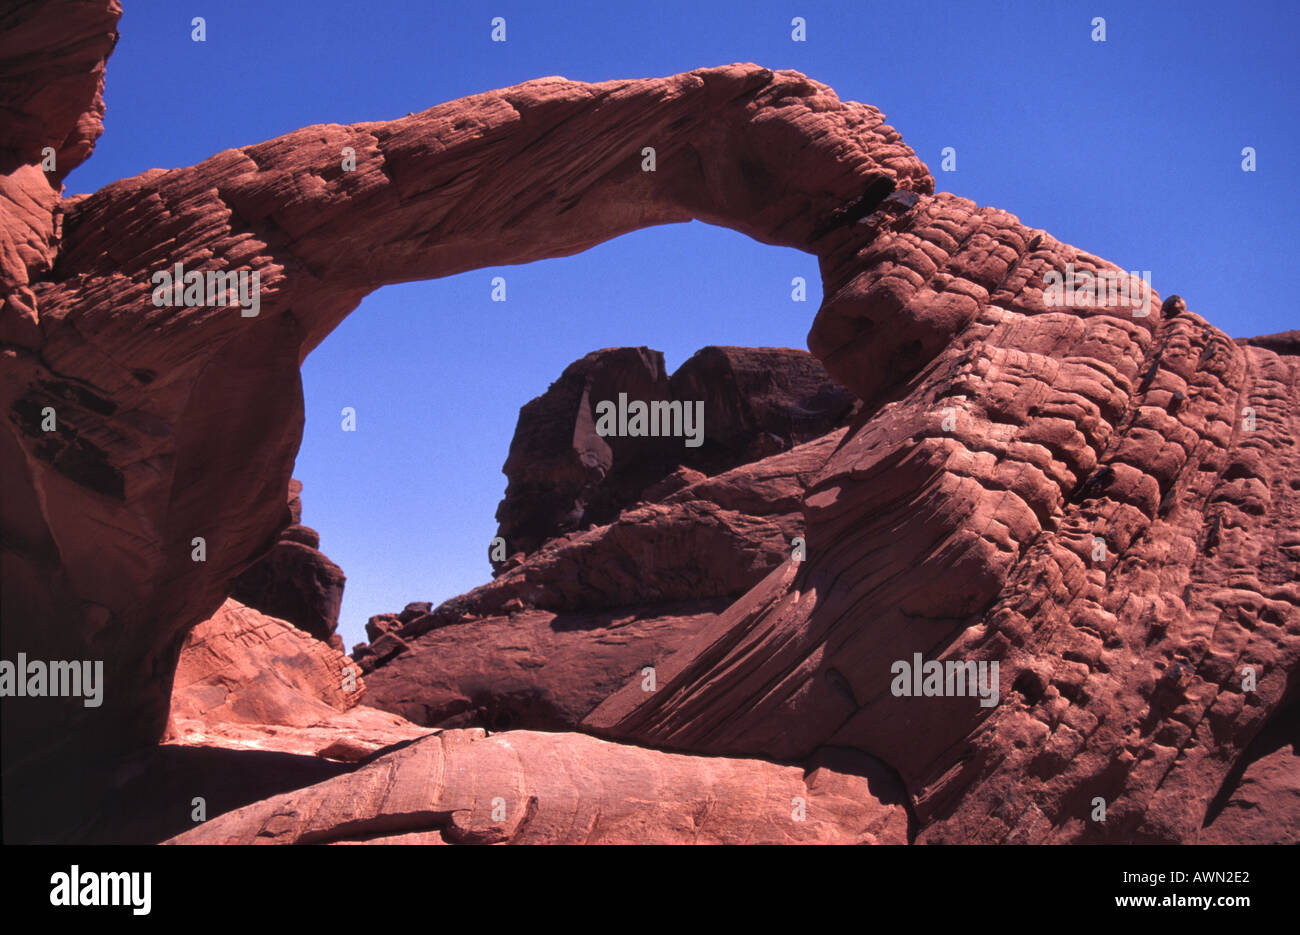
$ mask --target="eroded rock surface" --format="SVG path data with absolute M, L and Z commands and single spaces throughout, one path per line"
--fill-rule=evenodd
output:
M 1217 844 L 1300 844 L 1300 708 L 1294 707 L 1270 721 L 1238 760 L 1224 786 L 1211 804 L 1204 827 L 1197 839 L 1198 843 Z
M 353 762 L 390 746 L 423 736 L 428 732 L 398 716 L 361 704 L 367 689 L 359 667 L 348 657 L 284 622 L 229 599 L 212 618 L 192 630 L 182 648 L 172 694 L 168 743 L 238 750 L 254 749 L 308 755 Z
M 338 566 L 319 550 L 320 537 L 316 530 L 302 524 L 301 483 L 293 479 L 289 485 L 287 510 L 291 523 L 281 531 L 277 540 L 265 556 L 241 574 L 232 584 L 231 597 L 264 613 L 287 621 L 300 629 L 342 651 L 342 638 L 335 634 L 346 577 Z
M 547 542 L 527 557 L 516 555 L 492 582 L 436 607 L 412 603 L 401 615 L 376 615 L 367 626 L 374 642 L 354 648 L 354 656 L 368 674 L 371 703 L 426 725 L 572 729 L 617 687 L 645 682 L 644 668 L 656 667 L 714 616 L 794 554 L 803 531 L 802 501 L 805 487 L 846 434 L 837 428 L 812 441 L 712 476 L 684 467 L 649 488 L 609 524 L 565 535 L 552 524 Z M 816 410 L 803 410 L 794 416 L 808 419 Z M 521 417 L 520 432 L 532 432 Z
M 848 419 L 855 398 L 828 377 L 818 360 L 805 352 L 781 348 L 708 347 L 696 353 L 669 377 L 661 353 L 644 348 L 622 348 L 597 351 L 570 365 L 543 395 L 523 406 L 504 469 L 509 484 L 496 514 L 508 554 L 530 553 L 557 535 L 611 522 L 623 509 L 685 485 L 687 477 L 716 474 L 816 439 Z M 598 435 L 598 402 L 618 402 L 620 394 L 635 402 L 664 402 L 704 413 L 697 438 L 669 443 L 661 437 Z
M 546 730 L 573 729 L 611 694 L 630 682 L 645 683 L 645 669 L 659 666 L 728 604 L 726 599 L 657 606 L 652 610 L 594 611 L 561 613 L 527 610 L 508 615 L 476 618 L 432 631 L 410 641 L 387 635 L 373 645 L 374 668 L 366 672 L 370 704 L 422 725 L 441 727 L 486 727 L 497 731 L 518 727 Z
M 171 840 L 177 844 L 278 844 L 702 843 L 907 843 L 907 813 L 890 775 L 861 754 L 829 750 L 806 769 L 753 760 L 689 757 L 606 742 L 583 735 L 515 731 L 487 736 L 482 730 L 443 732 L 386 755 L 357 771 L 229 812 Z
M 733 227 L 763 240 L 821 251 L 853 240 L 845 203 L 869 207 L 895 189 L 931 187 L 925 168 L 872 107 L 840 102 L 829 89 L 794 73 L 730 65 L 667 78 L 593 85 L 550 78 L 452 103 L 388 123 L 308 128 L 273 141 L 218 154 L 197 167 L 152 171 L 58 206 L 64 228 L 56 264 L 31 286 L 39 308 L 37 348 L 7 347 L 0 402 L 8 416 L 0 460 L 16 489 L 5 541 L 6 634 L 33 655 L 57 658 L 104 657 L 110 683 L 122 686 L 91 719 L 78 706 L 25 708 L 8 731 L 14 749 L 36 745 L 57 720 L 70 744 L 132 745 L 155 741 L 166 721 L 166 686 L 151 673 L 171 671 L 185 632 L 219 608 L 230 582 L 258 557 L 282 527 L 282 497 L 301 435 L 302 405 L 298 368 L 303 358 L 366 293 L 386 283 L 564 255 L 638 227 L 695 217 Z M 154 306 L 151 274 L 179 263 L 184 270 L 258 272 L 261 308 L 254 318 L 225 306 Z M 640 172 L 639 149 L 648 133 L 658 140 L 660 171 Z M 40 413 L 49 406 L 58 412 L 58 432 L 43 431 Z M 86 529 L 111 530 L 121 547 L 107 548 Z M 523 177 L 513 156 L 526 151 L 536 176 Z M 341 169 L 344 146 L 358 153 L 356 171 Z M 206 539 L 206 562 L 191 558 L 196 536 Z
M 3 707 L 6 836 L 33 841 L 56 819 L 70 838 L 111 837 L 112 803 L 167 799 L 172 829 L 197 772 L 161 763 L 173 678 L 188 633 L 222 607 L 231 585 L 285 528 L 284 494 L 302 432 L 301 361 L 369 291 L 389 283 L 570 254 L 644 225 L 699 219 L 818 256 L 824 294 L 808 347 L 861 408 L 798 485 L 806 559 L 778 558 L 794 511 L 747 512 L 795 490 L 785 467 L 759 490 L 761 460 L 717 475 L 670 474 L 558 538 L 465 599 L 416 613 L 375 638 L 407 641 L 455 623 L 503 628 L 513 612 L 540 647 L 545 614 L 591 613 L 619 602 L 724 599 L 660 664 L 654 692 L 628 679 L 582 720 L 583 734 L 447 732 L 352 764 L 311 755 L 217 799 L 232 810 L 182 837 L 210 841 L 907 840 L 923 842 L 1174 842 L 1259 830 L 1232 819 L 1253 800 L 1291 796 L 1294 761 L 1255 743 L 1292 706 L 1300 660 L 1300 362 L 1287 335 L 1237 344 L 1175 298 L 1064 307 L 1048 304 L 1048 274 L 1125 277 L 1123 269 L 1021 224 L 1013 215 L 934 190 L 928 170 L 878 112 L 796 73 L 738 64 L 661 78 L 588 84 L 552 77 L 447 103 L 397 121 L 310 127 L 185 168 L 151 171 L 83 197 L 61 198 L 58 175 L 40 167 L 44 146 L 74 164 L 98 135 L 102 65 L 115 39 L 115 2 L 24 3 L 0 23 L 0 105 L 17 117 L 0 141 L 0 474 L 4 656 L 105 662 L 105 700 L 8 698 Z M 155 306 L 151 275 L 179 263 L 188 271 L 258 273 L 260 308 Z M 929 660 L 999 664 L 997 698 L 896 696 L 892 665 L 917 653 Z M 913 826 L 873 779 L 898 776 Z M 577 673 L 587 664 L 557 642 L 543 652 Z M 658 529 L 682 547 L 679 565 L 646 534 Z M 617 566 L 637 553 L 650 559 L 648 581 Z M 640 149 L 655 144 L 658 172 L 640 171 Z M 806 772 L 829 749 L 850 763 Z M 794 797 L 809 804 L 807 822 L 791 821 Z M 1106 822 L 1091 820 L 1097 797 L 1107 802 Z M 703 560 L 708 580 L 682 579 Z
M 40 347 L 36 302 L 31 284 L 49 274 L 57 255 L 62 213 L 59 197 L 63 178 L 89 157 L 102 130 L 104 66 L 117 40 L 116 22 L 122 11 L 116 0 L 13 0 L 0 15 L 0 116 L 0 271 L 0 342 L 28 348 Z
M 899 770 L 915 802 L 921 841 L 1192 841 L 1230 766 L 1288 695 L 1300 645 L 1295 544 L 1300 479 L 1294 406 L 1300 359 L 1233 343 L 1191 313 L 1165 318 L 1052 311 L 1029 286 L 1007 295 L 977 267 L 969 272 L 990 286 L 990 299 L 933 363 L 849 433 L 805 498 L 809 561 L 777 571 L 670 660 L 664 688 L 648 699 L 627 687 L 588 718 L 587 727 L 608 736 L 700 752 L 798 757 L 827 742 L 868 749 Z M 942 660 L 1000 662 L 1000 703 L 984 708 L 975 697 L 919 699 L 893 695 L 891 664 L 917 653 Z M 1020 257 L 1014 276 L 1032 281 L 1040 256 Z M 1096 796 L 1109 803 L 1106 824 L 1088 820 Z

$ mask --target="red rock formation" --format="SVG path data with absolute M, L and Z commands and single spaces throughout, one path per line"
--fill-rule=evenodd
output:
M 663 79 L 593 85 L 549 78 L 441 106 L 393 123 L 308 129 L 179 170 L 150 172 L 61 207 L 63 227 L 57 270 L 35 284 L 41 325 L 38 350 L 8 349 L 2 391 L 9 427 L 3 464 L 29 510 L 7 521 L 9 562 L 4 599 L 13 641 L 37 657 L 105 657 L 110 683 L 138 687 L 111 694 L 92 720 L 79 708 L 40 707 L 14 715 L 13 748 L 37 744 L 54 720 L 65 726 L 68 745 L 148 743 L 160 734 L 166 718 L 167 692 L 151 672 L 171 672 L 183 634 L 224 601 L 227 584 L 260 554 L 282 524 L 281 500 L 301 433 L 300 361 L 365 294 L 383 283 L 567 254 L 633 228 L 696 217 L 732 226 L 767 241 L 804 246 L 845 241 L 839 207 L 867 192 L 872 202 L 895 187 L 931 184 L 923 167 L 872 107 L 840 103 L 829 89 L 794 74 L 736 65 Z M 189 270 L 250 269 L 260 274 L 260 313 L 252 318 L 226 307 L 154 307 L 151 275 L 176 263 Z M 639 171 L 639 146 L 648 135 L 658 143 L 660 170 L 653 175 Z M 520 176 L 510 154 L 525 149 L 547 184 Z M 58 440 L 40 428 L 46 406 L 58 412 Z M 114 530 L 121 547 L 108 549 L 88 529 Z M 359 154 L 355 172 L 341 169 L 344 146 Z M 206 541 L 206 561 L 193 561 L 194 539 Z M 574 160 L 570 140 L 582 137 L 587 156 Z M 717 172 L 742 157 L 744 173 Z M 566 135 L 548 132 L 554 121 L 564 121 Z
M 665 78 L 585 84 L 552 77 L 456 101 L 393 122 L 311 127 L 183 169 L 151 171 L 80 199 L 61 199 L 38 164 L 40 143 L 82 159 L 97 131 L 99 73 L 113 40 L 115 3 L 22 4 L 0 43 L 0 104 L 21 117 L 1 170 L 0 469 L 7 487 L 0 518 L 5 655 L 105 661 L 105 704 L 89 709 L 77 699 L 7 698 L 3 707 L 6 834 L 41 839 L 40 815 L 84 836 L 122 796 L 108 762 L 135 755 L 155 764 L 185 634 L 223 605 L 230 582 L 263 554 L 285 525 L 283 497 L 302 430 L 300 362 L 363 297 L 382 284 L 563 255 L 646 225 L 697 218 L 818 256 L 825 295 L 807 342 L 828 373 L 864 405 L 806 487 L 802 502 L 807 561 L 781 564 L 663 660 L 654 692 L 628 681 L 583 722 L 612 743 L 574 734 L 431 737 L 315 786 L 238 809 L 184 836 L 184 840 L 347 840 L 407 833 L 420 840 L 901 840 L 901 814 L 864 775 L 898 774 L 921 842 L 1191 842 L 1265 787 L 1290 795 L 1256 742 L 1293 702 L 1300 652 L 1300 426 L 1294 409 L 1300 366 L 1289 338 L 1238 345 L 1175 300 L 1065 308 L 1047 304 L 1049 273 L 1123 274 L 1118 267 L 1023 226 L 1012 215 L 945 194 L 880 114 L 796 73 L 735 64 Z M 669 475 L 645 514 L 589 529 L 509 571 L 561 608 L 585 606 L 570 574 L 590 557 L 634 551 L 642 528 L 690 516 L 721 543 L 710 562 L 755 571 L 765 560 L 720 504 L 686 491 L 752 495 L 719 479 Z M 151 275 L 179 263 L 187 270 L 257 272 L 260 310 L 153 305 Z M 917 655 L 938 661 L 998 663 L 998 699 L 896 696 L 892 663 Z M 829 773 L 834 802 L 805 824 L 788 821 L 791 797 L 817 798 L 800 768 L 752 760 L 806 761 L 835 749 L 857 762 Z M 457 618 L 447 605 L 402 626 L 428 630 Z M 658 172 L 640 171 L 642 146 L 657 147 Z M 485 590 L 468 603 L 479 614 L 505 592 Z M 611 595 L 636 589 L 629 577 L 608 576 Z M 427 770 L 463 769 L 431 788 Z M 677 595 L 652 577 L 653 601 Z
M 233 600 L 225 602 L 215 616 L 190 631 L 181 653 L 174 682 L 171 709 L 172 717 L 213 717 L 220 720 L 289 724 L 303 715 L 303 699 L 311 700 L 311 713 L 320 716 L 348 710 L 358 704 L 365 693 L 365 684 L 350 658 L 308 638 L 286 623 Z
M 619 392 L 639 400 L 669 400 L 672 393 L 662 354 L 642 347 L 599 350 L 568 366 L 546 392 L 523 406 L 503 470 L 508 480 L 505 496 L 497 508 L 498 535 L 505 540 L 508 555 L 532 552 L 555 535 L 606 523 L 628 504 L 638 501 L 640 491 L 670 473 L 679 463 L 657 438 L 600 437 L 596 431 L 594 408 L 598 400 L 617 399 Z
M 1197 838 L 1199 844 L 1300 844 L 1300 708 L 1293 706 L 1264 728 L 1240 759 L 1209 809 L 1204 827 Z
M 1261 347 L 1286 355 L 1300 355 L 1300 330 L 1291 330 L 1284 332 L 1268 335 L 1237 339 L 1237 343 L 1247 346 Z
M 892 778 L 848 751 L 830 751 L 806 770 L 754 760 L 726 760 L 689 757 L 606 742 L 582 735 L 516 731 L 488 736 L 479 731 L 447 731 L 386 755 L 362 770 L 229 812 L 172 839 L 176 844 L 271 844 L 660 843 L 867 843 L 900 844 L 907 840 L 907 814 Z
M 1027 286 L 1008 296 L 992 287 L 990 302 L 919 377 L 853 429 L 805 498 L 809 562 L 779 570 L 702 632 L 664 668 L 665 687 L 649 699 L 628 686 L 587 720 L 589 729 L 638 742 L 704 752 L 799 757 L 827 742 L 867 749 L 899 770 L 915 803 L 922 841 L 1191 841 L 1234 760 L 1284 701 L 1300 650 L 1296 561 L 1284 546 L 1300 518 L 1300 468 L 1293 401 L 1300 361 L 1262 349 L 1238 347 L 1194 315 L 1125 320 L 1121 315 L 1060 313 L 1036 306 L 1042 295 Z M 931 659 L 999 661 L 1001 703 L 985 709 L 973 698 L 913 699 L 892 695 L 890 664 L 918 652 Z M 1042 276 L 1033 253 L 1016 265 L 1016 281 Z M 1109 805 L 1106 823 L 1089 820 L 1098 797 Z M 1242 690 L 1247 665 L 1259 678 L 1253 689 Z M 986 244 L 968 236 L 970 248 L 992 258 Z M 940 421 L 945 409 L 956 417 L 950 431 Z
M 399 717 L 359 704 L 367 691 L 359 667 L 349 658 L 284 622 L 228 599 L 215 616 L 190 631 L 179 658 L 171 700 L 169 741 L 186 745 L 281 751 L 355 762 L 383 748 L 428 733 Z
M 434 609 L 372 618 L 374 644 L 353 650 L 371 685 L 371 704 L 431 726 L 525 727 L 532 729 L 573 728 L 617 687 L 642 680 L 642 668 L 659 664 L 719 611 L 790 557 L 803 530 L 801 505 L 805 487 L 845 434 L 838 430 L 786 452 L 690 483 L 654 501 L 635 504 L 608 525 L 555 538 L 487 584 Z
M 815 439 L 845 421 L 853 405 L 853 396 L 829 379 L 815 357 L 795 349 L 712 347 L 697 352 L 670 377 L 666 374 L 661 353 L 643 348 L 619 348 L 594 352 L 570 365 L 543 395 L 523 406 L 504 469 L 509 484 L 497 511 L 498 535 L 505 540 L 507 554 L 530 553 L 558 534 L 607 524 L 628 506 L 672 492 L 660 486 L 678 471 L 715 474 Z M 703 435 L 697 447 L 653 437 L 599 436 L 597 402 L 617 401 L 621 392 L 630 400 L 703 403 Z
M 61 214 L 59 195 L 63 177 L 89 157 L 102 130 L 104 65 L 117 40 L 116 23 L 122 10 L 116 0 L 14 0 L 0 17 L 0 77 L 5 83 L 0 102 L 0 268 L 0 343 L 32 348 L 40 346 L 35 298 L 30 285 L 50 273 L 56 255 Z
M 716 599 L 637 610 L 556 613 L 530 609 L 507 615 L 476 618 L 438 629 L 411 641 L 391 634 L 380 638 L 372 647 L 374 667 L 366 671 L 371 704 L 421 725 L 441 727 L 483 727 L 493 729 L 571 730 L 612 693 L 632 681 L 641 682 L 644 668 L 660 666 L 728 602 Z
M 341 569 L 318 549 L 320 538 L 315 530 L 301 524 L 301 483 L 295 480 L 290 482 L 288 512 L 292 523 L 284 528 L 266 556 L 243 572 L 232 584 L 231 597 L 264 613 L 287 621 L 302 630 L 342 651 L 342 639 L 335 633 L 346 578 Z

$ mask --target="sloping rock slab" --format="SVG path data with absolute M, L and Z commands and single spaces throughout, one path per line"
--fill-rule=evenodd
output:
M 889 776 L 871 758 L 834 750 L 807 770 L 755 760 L 694 757 L 614 744 L 583 735 L 518 731 L 492 735 L 474 730 L 443 732 L 386 755 L 353 772 L 221 815 L 169 841 L 176 844 L 487 843 L 546 843 L 906 843 L 908 817 Z

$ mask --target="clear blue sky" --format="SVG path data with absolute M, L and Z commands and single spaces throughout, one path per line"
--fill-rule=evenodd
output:
M 234 0 L 125 0 L 120 43 L 108 65 L 106 131 L 93 158 L 67 180 L 72 194 L 147 170 L 191 165 L 222 149 L 254 143 L 309 124 L 391 119 L 448 100 L 550 74 L 591 81 L 664 75 L 742 60 L 803 71 L 849 98 L 878 106 L 935 173 L 939 188 L 1011 211 L 1027 223 L 1130 269 L 1151 269 L 1157 291 L 1184 295 L 1191 309 L 1236 337 L 1300 327 L 1292 278 L 1297 256 L 1297 3 L 847 2 L 497 2 L 487 3 Z M 340 631 L 350 648 L 368 616 L 418 600 L 438 602 L 489 579 L 486 549 L 505 482 L 500 472 L 520 406 L 545 390 L 567 364 L 593 348 L 643 344 L 665 351 L 671 369 L 705 344 L 803 346 L 820 294 L 793 304 L 788 283 L 797 274 L 818 282 L 813 257 L 756 243 L 734 232 L 694 223 L 636 232 L 575 257 L 386 288 L 373 294 L 304 364 L 307 427 L 294 474 L 304 482 L 304 521 L 322 532 L 322 547 L 348 574 Z M 508 302 L 490 302 L 490 279 L 507 276 Z M 488 41 L 493 16 L 507 17 L 507 43 Z M 190 17 L 207 19 L 207 42 L 190 41 Z M 339 411 L 356 407 L 358 432 L 341 432 Z M 1258 172 L 1241 172 L 1242 147 L 1257 148 Z M 939 172 L 945 146 L 957 149 L 957 172 Z M 790 40 L 793 16 L 807 19 L 807 42 Z M 1094 16 L 1106 17 L 1107 42 L 1090 41 Z

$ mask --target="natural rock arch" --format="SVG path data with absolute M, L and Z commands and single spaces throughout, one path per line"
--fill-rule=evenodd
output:
M 303 413 L 297 366 L 365 294 L 384 284 L 569 254 L 638 227 L 697 218 L 729 226 L 767 242 L 828 251 L 852 243 L 848 225 L 896 187 L 930 190 L 927 171 L 872 107 L 840 103 L 830 90 L 796 74 L 733 65 L 662 79 L 589 85 L 552 78 L 456 101 L 392 123 L 310 127 L 262 144 L 224 152 L 188 170 L 153 170 L 56 209 L 61 235 L 51 269 L 33 283 L 37 319 L 8 371 L 9 454 L 45 512 L 24 531 L 44 544 L 23 560 L 48 575 L 49 589 L 8 580 L 7 619 L 60 621 L 59 626 L 15 624 L 10 638 L 52 658 L 79 658 L 103 650 L 93 633 L 149 653 L 108 662 L 111 682 L 156 683 L 144 708 L 114 712 L 142 743 L 159 732 L 178 638 L 221 604 L 228 581 L 265 547 L 283 522 L 282 496 L 299 440 Z M 261 279 L 261 312 L 251 319 L 228 307 L 154 307 L 152 274 L 178 263 L 187 271 L 256 269 Z M 47 405 L 59 412 L 59 442 L 52 445 L 38 418 Z M 656 146 L 656 172 L 642 172 L 642 144 Z M 205 538 L 206 563 L 192 562 L 193 538 Z M 104 530 L 113 530 L 122 547 L 105 549 Z M 355 153 L 356 169 L 344 170 L 345 148 Z
M 588 717 L 590 731 L 668 748 L 796 759 L 827 745 L 857 747 L 899 770 L 928 840 L 1188 840 L 1235 759 L 1284 701 L 1300 648 L 1294 565 L 1278 536 L 1297 519 L 1296 421 L 1286 395 L 1300 380 L 1293 357 L 1233 343 L 1197 317 L 1149 296 L 1144 307 L 1049 308 L 1044 274 L 1055 269 L 1122 272 L 1001 212 L 933 191 L 929 173 L 878 113 L 798 74 L 739 64 L 666 78 L 586 84 L 548 77 L 384 123 L 311 127 L 180 170 L 153 170 L 80 199 L 58 200 L 27 139 L 7 140 L 4 192 L 18 208 L 5 213 L 1 468 L 5 474 L 3 596 L 5 650 L 48 659 L 104 658 L 109 689 L 102 710 L 5 702 L 5 769 L 40 776 L 52 763 L 150 744 L 162 733 L 175 658 L 185 633 L 219 607 L 231 579 L 269 544 L 285 520 L 283 496 L 302 429 L 300 362 L 371 289 L 389 283 L 568 254 L 638 227 L 697 218 L 819 256 L 825 294 L 808 342 L 833 375 L 868 404 L 806 498 L 809 561 L 782 566 L 676 657 L 649 701 L 629 686 Z M 968 698 L 900 709 L 888 690 L 890 661 L 911 655 L 1001 661 L 1001 705 L 990 712 Z M 157 308 L 151 302 L 151 274 L 180 262 L 187 271 L 257 269 L 263 290 L 257 318 L 230 308 Z M 33 110 L 42 134 L 75 161 L 97 134 L 93 94 L 73 118 Z M 74 71 L 112 46 L 92 41 L 52 57 Z M 1110 801 L 1113 821 L 1088 824 L 1086 802 L 1093 791 Z M 1233 687 L 1241 663 L 1260 665 L 1258 691 Z M 656 148 L 656 172 L 641 171 L 643 147 Z M 1098 534 L 1110 545 L 1103 560 L 1087 558 Z M 191 561 L 193 537 L 206 539 L 206 562 Z M 47 406 L 58 414 L 57 432 L 41 427 Z

